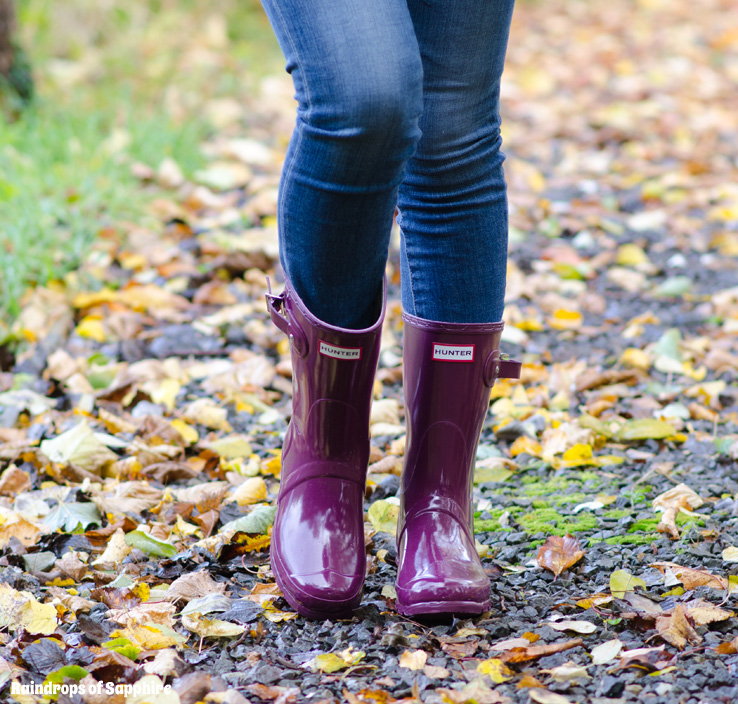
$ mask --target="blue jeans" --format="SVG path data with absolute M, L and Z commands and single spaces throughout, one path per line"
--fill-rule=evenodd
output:
M 500 138 L 499 90 L 514 0 L 262 0 L 285 56 L 298 99 L 297 121 L 284 164 L 278 210 L 282 268 L 311 313 L 330 324 L 357 329 L 373 324 L 388 252 L 390 232 L 396 206 L 402 235 L 401 270 L 403 308 L 420 318 L 448 322 L 493 322 L 502 318 L 507 254 L 507 203 Z

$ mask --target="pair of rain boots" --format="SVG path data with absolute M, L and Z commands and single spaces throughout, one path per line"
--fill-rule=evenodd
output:
M 283 446 L 281 484 L 271 543 L 272 571 L 287 601 L 301 615 L 312 618 L 337 618 L 349 615 L 360 603 L 366 568 L 363 507 L 369 452 L 369 421 L 373 384 L 379 354 L 385 297 L 376 324 L 360 331 L 328 325 L 312 315 L 288 283 L 281 295 L 266 295 L 272 321 L 291 338 L 293 371 L 293 413 Z M 471 496 L 475 453 L 489 402 L 490 389 L 497 378 L 519 378 L 520 364 L 500 357 L 499 346 L 503 323 L 458 324 L 429 321 L 404 313 L 404 384 L 407 437 L 397 537 L 398 550 L 397 611 L 406 616 L 426 614 L 478 614 L 490 609 L 490 585 L 475 548 Z

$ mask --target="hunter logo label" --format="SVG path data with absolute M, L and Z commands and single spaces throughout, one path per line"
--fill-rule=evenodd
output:
M 357 360 L 361 358 L 362 348 L 348 348 L 331 345 L 321 340 L 319 342 L 319 353 L 323 355 L 337 359 L 350 360 Z
M 472 362 L 474 359 L 474 345 L 454 345 L 434 343 L 433 348 L 433 354 L 432 359 L 442 361 L 467 362 Z

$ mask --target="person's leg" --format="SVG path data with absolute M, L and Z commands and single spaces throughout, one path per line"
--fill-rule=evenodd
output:
M 262 0 L 285 56 L 299 102 L 297 122 L 284 165 L 278 209 L 281 261 L 287 277 L 309 310 L 322 321 L 348 328 L 362 328 L 375 323 L 397 193 L 407 159 L 413 155 L 419 136 L 418 122 L 422 108 L 422 65 L 406 0 Z
M 491 322 L 501 320 L 504 296 L 507 250 L 507 200 L 502 164 L 499 109 L 499 90 L 514 0 L 408 0 L 424 68 L 424 110 L 420 125 L 422 136 L 415 155 L 410 161 L 399 194 L 399 223 L 403 234 L 402 253 L 402 297 L 405 310 L 422 318 L 448 322 Z
M 299 101 L 297 122 L 284 167 L 278 211 L 281 257 L 287 280 L 283 293 L 266 297 L 273 322 L 290 337 L 293 375 L 293 414 L 284 440 L 279 498 L 272 532 L 270 556 L 274 576 L 287 601 L 303 616 L 334 619 L 348 614 L 359 604 L 366 570 L 363 522 L 363 504 L 369 453 L 369 417 L 383 321 L 383 279 L 398 184 L 419 137 L 418 121 L 422 107 L 422 65 L 406 0 L 263 0 L 287 58 Z
M 507 252 L 507 207 L 500 146 L 498 99 L 513 0 L 408 0 L 424 65 L 424 110 L 420 125 L 422 136 L 415 156 L 411 159 L 399 194 L 400 226 L 403 234 L 402 281 L 404 334 L 403 375 L 407 436 L 398 527 L 397 610 L 405 616 L 428 613 L 481 613 L 490 607 L 490 584 L 476 551 L 473 528 L 472 480 L 476 450 L 495 378 L 519 376 L 519 364 L 500 359 L 500 346 Z

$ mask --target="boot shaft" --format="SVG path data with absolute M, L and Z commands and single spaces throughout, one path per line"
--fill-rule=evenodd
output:
M 407 445 L 402 487 L 403 514 L 426 510 L 440 510 L 456 516 L 466 525 L 471 523 L 471 490 L 476 449 L 489 404 L 490 390 L 498 377 L 519 375 L 519 364 L 501 358 L 499 347 L 504 323 L 474 324 L 443 323 L 425 320 L 404 313 L 404 357 L 403 376 L 407 429 Z
M 290 337 L 293 373 L 293 404 L 292 417 L 283 449 L 286 456 L 309 456 L 315 461 L 327 460 L 361 464 L 367 462 L 369 446 L 369 422 L 374 376 L 378 360 L 382 324 L 384 316 L 384 290 L 376 324 L 369 328 L 356 330 L 331 326 L 312 315 L 289 283 L 279 296 L 267 295 L 267 303 L 273 322 Z

